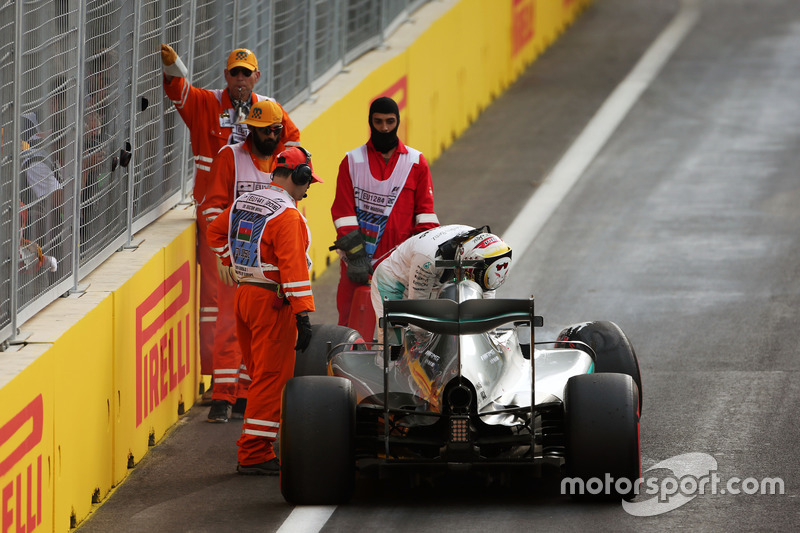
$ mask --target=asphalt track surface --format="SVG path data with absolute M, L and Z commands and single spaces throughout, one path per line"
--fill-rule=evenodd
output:
M 641 439 L 643 472 L 663 483 L 662 500 L 674 504 L 642 517 L 618 504 L 585 504 L 561 494 L 558 479 L 496 487 L 461 478 L 414 490 L 360 480 L 355 497 L 347 506 L 296 509 L 282 501 L 277 478 L 237 476 L 235 469 L 239 423 L 205 424 L 207 408 L 195 406 L 83 525 L 82 532 L 373 531 L 432 531 L 604 530 L 791 531 L 800 523 L 797 407 L 800 397 L 796 335 L 800 293 L 800 98 L 800 5 L 794 0 L 709 0 L 694 2 L 643 0 L 598 0 L 553 47 L 535 62 L 433 165 L 436 208 L 442 223 L 488 224 L 503 235 L 537 190 L 545 190 L 553 172 L 607 100 L 681 11 L 699 9 L 697 19 L 659 70 L 545 220 L 531 229 L 535 236 L 515 258 L 511 278 L 500 292 L 505 298 L 535 296 L 538 314 L 544 315 L 545 327 L 536 331 L 538 339 L 552 338 L 563 326 L 587 320 L 615 320 L 631 339 L 639 355 L 644 385 Z M 670 476 L 692 488 L 692 478 L 677 473 L 698 457 L 713 458 L 717 487 L 665 497 Z M 335 322 L 334 300 L 335 266 L 316 281 L 317 322 Z M 782 479 L 784 494 L 747 494 L 767 477 Z

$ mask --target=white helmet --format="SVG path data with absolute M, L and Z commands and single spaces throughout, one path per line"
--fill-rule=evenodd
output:
M 484 265 L 465 268 L 465 272 L 471 275 L 472 279 L 485 290 L 495 290 L 503 284 L 510 270 L 512 252 L 509 246 L 496 235 L 489 233 L 480 233 L 461 244 L 456 255 L 461 261 L 484 260 Z

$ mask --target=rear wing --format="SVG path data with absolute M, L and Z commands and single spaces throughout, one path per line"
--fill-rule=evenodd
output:
M 534 315 L 534 299 L 525 300 L 519 299 L 479 299 L 469 300 L 459 303 L 449 299 L 423 300 L 384 300 L 384 318 L 388 327 L 406 325 L 413 325 L 434 333 L 449 335 L 466 335 L 483 333 L 512 322 L 530 323 L 531 327 L 543 327 L 543 317 Z

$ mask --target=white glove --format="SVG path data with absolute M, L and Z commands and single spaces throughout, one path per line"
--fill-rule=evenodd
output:
M 43 258 L 43 263 L 42 267 L 47 269 L 51 272 L 57 272 L 57 261 L 54 257 L 45 255 Z
M 185 78 L 188 74 L 188 71 L 184 64 L 173 48 L 167 44 L 161 44 L 161 55 L 164 74 L 168 76 Z
M 218 274 L 220 279 L 225 285 L 229 286 L 233 286 L 237 285 L 238 281 L 236 277 L 235 273 L 232 268 L 223 264 L 221 258 L 217 257 L 217 266 Z

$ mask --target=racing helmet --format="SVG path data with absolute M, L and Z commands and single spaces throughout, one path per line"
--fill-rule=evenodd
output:
M 494 234 L 484 232 L 472 237 L 460 245 L 456 257 L 462 261 L 482 260 L 484 264 L 474 267 L 466 267 L 464 270 L 468 277 L 480 285 L 483 290 L 495 290 L 503 284 L 510 270 L 512 257 L 512 250 L 506 243 Z

